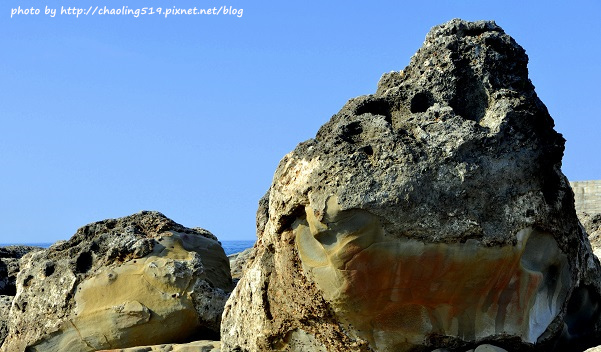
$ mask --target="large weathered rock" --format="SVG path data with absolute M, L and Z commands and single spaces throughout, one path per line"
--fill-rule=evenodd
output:
M 20 271 L 17 280 L 17 291 L 9 316 L 9 334 L 0 350 L 4 352 L 29 351 L 93 351 L 102 349 L 184 342 L 200 339 L 218 339 L 221 313 L 232 284 L 227 257 L 217 239 L 206 230 L 185 228 L 157 212 L 142 212 L 124 218 L 101 221 L 80 228 L 70 240 L 51 246 L 48 250 L 30 253 L 22 258 Z
M 430 351 L 440 347 L 460 352 L 487 342 L 510 351 L 530 350 L 545 351 L 582 348 L 599 336 L 599 264 L 577 219 L 570 185 L 560 170 L 565 140 L 553 129 L 553 121 L 528 78 L 526 52 L 494 22 L 467 22 L 456 20 L 433 28 L 405 71 L 384 74 L 375 94 L 351 99 L 312 139 L 301 144 L 281 161 L 268 194 L 261 200 L 258 212 L 258 240 L 254 257 L 226 305 L 221 328 L 223 349 L 249 351 L 283 350 L 296 351 Z

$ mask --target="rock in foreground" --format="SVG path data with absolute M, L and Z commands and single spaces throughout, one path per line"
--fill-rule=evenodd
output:
M 351 99 L 312 139 L 303 143 L 283 158 L 258 212 L 258 238 L 255 255 L 226 305 L 221 329 L 223 350 L 260 351 L 429 351 L 439 348 L 462 351 L 487 343 L 512 351 L 553 351 L 581 349 L 599 338 L 599 266 L 575 214 L 573 192 L 560 169 L 565 140 L 553 129 L 553 121 L 528 78 L 526 52 L 494 22 L 467 22 L 456 20 L 433 28 L 405 71 L 384 74 L 375 94 Z
M 9 334 L 0 350 L 4 352 L 29 351 L 90 351 L 218 338 L 221 313 L 232 284 L 227 257 L 216 238 L 206 230 L 185 228 L 157 212 L 143 212 L 123 218 L 103 221 L 81 227 L 70 240 L 51 246 L 48 250 L 31 253 L 23 257 L 17 281 L 17 291 L 9 318 Z

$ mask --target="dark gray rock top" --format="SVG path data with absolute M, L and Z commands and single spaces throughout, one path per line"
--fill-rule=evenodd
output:
M 42 250 L 42 247 L 22 245 L 12 245 L 0 247 L 0 258 L 8 258 L 19 259 L 23 256 L 29 252 L 33 250 Z
M 33 251 L 44 250 L 40 247 L 19 245 L 13 245 L 11 246 L 0 247 L 0 295 L 14 296 L 16 292 L 16 287 L 15 285 L 16 277 L 19 271 L 19 259 L 29 252 Z

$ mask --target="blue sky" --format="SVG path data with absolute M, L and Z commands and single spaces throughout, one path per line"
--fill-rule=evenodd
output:
M 223 240 L 254 239 L 257 202 L 268 188 L 279 160 L 300 142 L 310 138 L 349 98 L 374 92 L 382 72 L 404 69 L 431 27 L 456 17 L 468 20 L 493 19 L 520 43 L 530 56 L 530 77 L 556 123 L 556 128 L 567 139 L 563 171 L 572 180 L 600 179 L 601 123 L 597 104 L 601 79 L 601 1 L 516 1 L 496 2 L 474 1 L 375 1 L 361 3 L 342 1 L 101 0 L 4 0 L 0 6 L 0 128 L 0 242 L 49 242 L 70 237 L 79 226 L 102 219 L 124 216 L 142 210 L 158 210 L 185 226 L 207 228 Z M 243 16 L 79 16 L 45 16 L 43 8 L 106 6 L 111 8 L 174 7 L 212 8 L 224 5 L 243 10 Z M 11 8 L 41 8 L 43 14 L 10 17 Z

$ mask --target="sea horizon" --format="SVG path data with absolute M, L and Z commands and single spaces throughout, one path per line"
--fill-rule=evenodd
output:
M 220 240 L 219 242 L 221 243 L 226 255 L 230 256 L 229 255 L 241 252 L 248 248 L 251 248 L 254 244 L 256 240 Z M 46 248 L 50 247 L 53 244 L 61 240 L 53 242 L 42 242 L 20 243 L 9 242 L 7 243 L 0 243 L 0 247 L 13 246 L 20 246 L 18 245 L 26 246 L 30 246 Z

